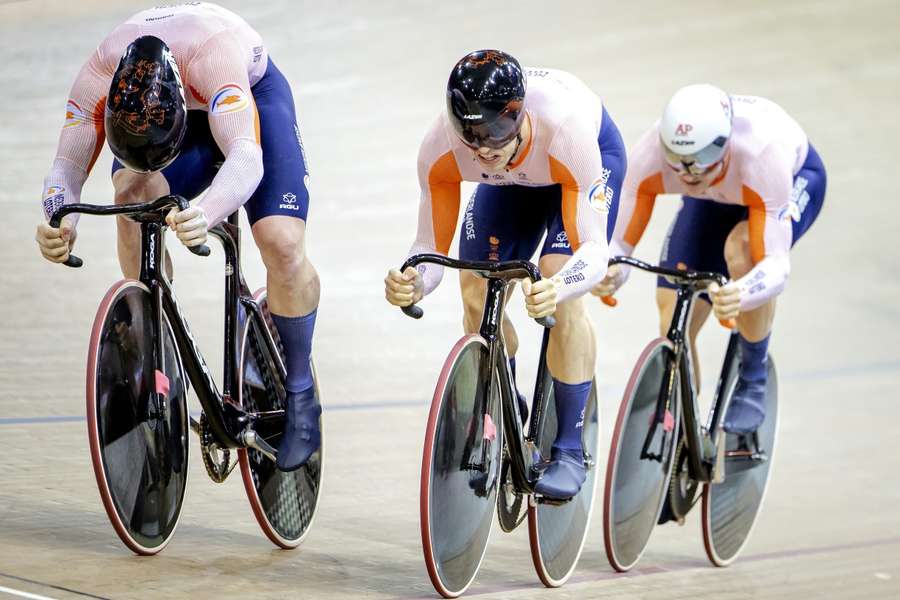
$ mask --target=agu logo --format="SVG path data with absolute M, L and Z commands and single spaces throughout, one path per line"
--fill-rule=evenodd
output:
M 250 105 L 250 101 L 247 95 L 240 87 L 233 85 L 227 85 L 214 94 L 210 102 L 209 106 L 211 114 L 226 114 L 240 111 L 245 109 Z

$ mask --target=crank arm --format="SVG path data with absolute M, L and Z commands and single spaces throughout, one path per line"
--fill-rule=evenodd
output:
M 262 438 L 258 436 L 255 430 L 248 427 L 241 435 L 241 441 L 246 447 L 255 449 L 275 463 L 278 451 L 269 444 Z

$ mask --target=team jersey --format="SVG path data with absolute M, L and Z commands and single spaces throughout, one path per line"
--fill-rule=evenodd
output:
M 172 51 L 182 79 L 188 109 L 208 111 L 210 129 L 217 144 L 226 158 L 202 203 L 211 225 L 225 218 L 250 197 L 262 175 L 262 166 L 258 119 L 250 88 L 265 72 L 269 58 L 261 38 L 240 16 L 214 4 L 203 2 L 192 2 L 187 4 L 154 8 L 137 13 L 110 33 L 101 43 L 80 71 L 72 87 L 66 107 L 66 116 L 53 165 L 44 185 L 43 206 L 48 219 L 61 205 L 79 201 L 82 186 L 102 149 L 104 140 L 104 108 L 112 78 L 126 47 L 138 37 L 151 35 L 162 39 Z
M 545 186 L 560 183 L 562 190 L 562 213 L 564 226 L 574 254 L 553 279 L 559 289 L 558 302 L 586 292 L 605 275 L 609 254 L 606 233 L 608 211 L 612 198 L 605 185 L 609 172 L 604 169 L 598 141 L 603 111 L 601 100 L 584 84 L 571 74 L 557 70 L 529 68 L 525 70 L 527 85 L 524 110 L 531 127 L 531 138 L 506 169 L 498 173 L 483 171 L 471 150 L 455 134 L 446 112 L 442 113 L 429 129 L 421 145 L 418 158 L 418 173 L 421 195 L 417 237 L 409 255 L 421 252 L 438 252 L 447 256 L 454 234 L 459 213 L 461 181 L 495 185 Z M 439 284 L 443 270 L 438 265 L 428 265 L 420 269 L 424 278 L 426 294 Z
M 784 289 L 790 269 L 789 255 L 792 239 L 791 218 L 799 218 L 796 204 L 791 202 L 794 176 L 804 163 L 809 148 L 807 136 L 797 123 L 779 106 L 765 98 L 731 95 L 733 107 L 733 128 L 729 143 L 730 152 L 722 173 L 704 192 L 699 192 L 682 182 L 674 169 L 666 162 L 659 136 L 659 122 L 646 132 L 629 154 L 629 164 L 619 208 L 619 215 L 610 248 L 614 255 L 630 255 L 639 241 L 650 219 L 657 195 L 667 193 L 680 194 L 721 203 L 747 206 L 748 210 L 749 245 L 754 268 L 737 281 L 741 290 L 741 310 L 751 310 L 764 304 Z

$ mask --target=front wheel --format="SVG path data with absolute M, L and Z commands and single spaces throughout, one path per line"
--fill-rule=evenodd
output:
M 146 285 L 134 280 L 121 280 L 111 287 L 98 308 L 91 335 L 86 376 L 87 423 L 92 463 L 103 504 L 111 523 L 124 544 L 137 554 L 148 555 L 157 553 L 167 545 L 179 521 L 187 479 L 188 425 L 185 378 L 171 327 L 165 314 L 160 315 L 161 332 L 155 322 L 151 295 Z M 162 335 L 162 357 L 157 361 L 157 335 Z
M 708 558 L 714 565 L 722 567 L 730 565 L 737 557 L 749 538 L 762 506 L 768 485 L 775 448 L 778 419 L 778 395 L 777 374 L 773 360 L 769 355 L 768 365 L 765 420 L 757 431 L 758 446 L 765 456 L 749 457 L 738 451 L 739 437 L 733 434 L 726 434 L 725 480 L 721 483 L 708 483 L 704 485 L 702 500 L 703 511 L 702 520 L 704 545 Z M 727 387 L 729 399 L 736 386 L 737 373 L 736 362 Z
M 557 587 L 563 585 L 575 568 L 582 551 L 593 508 L 597 479 L 596 461 L 599 439 L 599 413 L 595 381 L 594 380 L 585 409 L 582 432 L 582 443 L 587 471 L 586 479 L 579 493 L 569 501 L 563 504 L 539 503 L 531 496 L 528 512 L 531 550 L 533 562 L 538 576 L 547 587 Z M 544 379 L 546 385 L 544 394 L 547 399 L 541 433 L 541 456 L 549 456 L 557 431 L 556 409 L 551 376 L 547 373 Z
M 654 423 L 659 399 L 674 359 L 671 342 L 664 338 L 659 338 L 648 344 L 635 365 L 624 394 L 611 442 L 607 467 L 604 497 L 604 543 L 609 564 L 618 572 L 629 571 L 642 556 L 665 501 L 679 432 L 681 397 L 680 375 L 677 369 L 668 401 L 666 423 L 657 423 L 646 450 L 654 456 L 643 453 L 651 427 Z
M 291 472 L 283 472 L 277 469 L 276 464 L 260 452 L 251 448 L 239 450 L 239 460 L 246 493 L 257 521 L 266 536 L 276 545 L 285 549 L 295 548 L 302 542 L 312 524 L 317 510 L 322 481 L 323 450 L 321 446 L 303 467 Z M 285 391 L 278 375 L 277 360 L 284 361 L 283 349 L 268 310 L 265 288 L 256 292 L 254 298 L 261 308 L 264 318 L 264 324 L 248 314 L 241 343 L 240 400 L 243 409 L 251 413 L 284 410 L 286 400 Z M 255 428 L 258 435 L 277 449 L 281 441 L 283 422 L 279 420 L 271 422 L 258 422 Z M 262 327 L 266 327 L 276 343 L 281 358 L 273 356 L 265 342 Z M 314 366 L 311 364 L 316 395 L 321 402 Z M 319 426 L 322 431 L 321 416 Z
M 501 467 L 502 425 L 498 375 L 490 360 L 486 342 L 479 335 L 468 335 L 459 340 L 446 359 L 434 393 L 426 429 L 420 488 L 420 517 L 423 551 L 429 576 L 436 590 L 445 598 L 454 598 L 465 592 L 474 579 L 484 557 L 496 507 Z

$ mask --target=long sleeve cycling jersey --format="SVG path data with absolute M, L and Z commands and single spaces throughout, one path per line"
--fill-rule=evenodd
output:
M 66 115 L 52 167 L 44 181 L 43 208 L 48 219 L 61 205 L 79 201 L 82 187 L 104 144 L 104 108 L 111 80 L 126 47 L 139 36 L 153 35 L 163 40 L 172 51 L 182 77 L 188 109 L 205 110 L 208 114 L 210 131 L 226 159 L 201 202 L 211 226 L 221 221 L 245 202 L 257 187 L 263 172 L 258 118 L 250 87 L 265 74 L 268 57 L 260 36 L 239 16 L 214 4 L 195 2 L 184 5 L 153 8 L 136 14 L 107 36 L 80 70 L 72 87 L 66 106 Z
M 584 294 L 605 276 L 609 254 L 606 233 L 610 201 L 605 184 L 607 178 L 598 144 L 603 111 L 601 100 L 583 83 L 571 74 L 554 69 L 525 69 L 528 85 L 525 101 L 526 118 L 531 122 L 531 138 L 516 160 L 500 173 L 487 173 L 479 165 L 472 152 L 455 134 L 446 114 L 442 114 L 429 129 L 421 145 L 418 158 L 418 174 L 421 193 L 417 237 L 409 253 L 436 252 L 447 255 L 454 236 L 460 205 L 460 187 L 462 181 L 499 185 L 545 186 L 559 183 L 562 190 L 562 212 L 564 227 L 574 254 L 554 277 L 559 289 L 558 302 Z M 426 294 L 431 292 L 440 281 L 444 269 L 436 265 L 422 265 L 419 270 L 423 274 Z
M 640 240 L 651 216 L 657 195 L 669 193 L 680 194 L 727 204 L 747 206 L 750 250 L 754 268 L 737 281 L 741 291 L 741 311 L 747 311 L 759 307 L 784 290 L 790 270 L 789 252 L 792 240 L 790 197 L 793 186 L 793 176 L 803 166 L 808 150 L 808 138 L 799 125 L 776 104 L 763 98 L 747 96 L 731 96 L 734 110 L 733 129 L 729 142 L 730 151 L 723 173 L 703 192 L 690 189 L 666 163 L 660 143 L 658 122 L 641 138 L 629 154 L 629 168 L 625 179 L 616 227 L 611 243 L 611 252 L 615 255 L 630 255 Z

